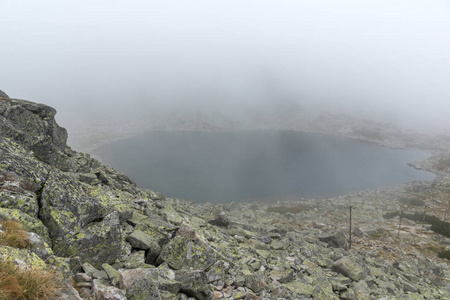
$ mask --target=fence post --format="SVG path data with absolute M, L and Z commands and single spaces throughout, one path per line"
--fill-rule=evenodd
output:
M 403 214 L 403 210 L 402 210 L 399 217 L 399 221 L 398 234 L 398 239 L 400 239 L 400 237 L 401 223 Z

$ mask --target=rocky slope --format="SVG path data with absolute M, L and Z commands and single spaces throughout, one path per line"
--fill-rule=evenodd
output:
M 442 218 L 446 218 L 449 182 L 447 175 L 449 170 L 442 166 L 441 158 L 417 164 L 418 168 L 440 169 L 439 177 L 433 182 L 416 182 L 390 189 L 353 194 L 331 199 L 294 199 L 288 203 L 234 203 L 219 205 L 197 204 L 178 199 L 169 199 L 154 191 L 139 189 L 131 179 L 85 154 L 74 151 L 66 145 L 67 131 L 54 122 L 55 110 L 45 105 L 11 98 L 0 91 L 0 219 L 10 218 L 22 222 L 32 237 L 30 250 L 20 250 L 0 245 L 0 253 L 4 259 L 11 258 L 28 266 L 45 265 L 56 267 L 67 284 L 59 299 L 329 299 L 450 299 L 450 269 L 448 260 L 437 258 L 436 249 L 442 250 L 450 244 L 449 238 L 430 231 L 429 225 L 407 220 L 398 229 L 399 218 L 385 219 L 382 214 L 391 211 L 423 211 L 425 206 L 412 205 L 410 199 L 422 198 L 428 211 Z M 349 206 L 353 207 L 353 231 L 351 249 L 348 241 Z

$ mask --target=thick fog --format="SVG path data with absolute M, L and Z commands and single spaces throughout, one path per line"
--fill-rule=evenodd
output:
M 109 118 L 115 122 L 130 122 L 136 118 L 170 116 L 177 113 L 220 112 L 225 115 L 239 115 L 245 118 L 246 112 L 256 110 L 279 112 L 281 119 L 284 112 L 294 109 L 313 114 L 342 112 L 383 121 L 394 122 L 416 128 L 450 128 L 450 1 L 381 0 L 375 1 L 288 0 L 282 1 L 199 1 L 79 1 L 34 1 L 2 0 L 0 4 L 1 69 L 0 88 L 12 97 L 42 102 L 57 108 L 59 122 L 70 129 L 103 122 Z

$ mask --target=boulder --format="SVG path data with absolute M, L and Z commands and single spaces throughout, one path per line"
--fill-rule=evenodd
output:
M 130 243 L 133 248 L 145 250 L 158 247 L 160 248 L 157 242 L 153 238 L 153 237 L 140 230 L 134 230 L 126 239 L 128 243 Z
M 161 299 L 159 291 L 159 285 L 158 281 L 150 277 L 145 277 L 135 281 L 132 285 L 127 291 L 126 295 L 128 300 L 154 299 Z
M 354 281 L 358 281 L 364 278 L 368 274 L 368 270 L 364 263 L 357 259 L 352 257 L 346 256 L 334 262 L 331 266 L 332 270 L 345 276 L 348 277 Z
M 53 253 L 52 249 L 49 246 L 44 240 L 44 239 L 37 234 L 33 232 L 28 232 L 27 234 L 30 244 L 30 249 L 33 253 L 37 254 L 40 258 L 45 259 L 52 255 Z
M 314 282 L 314 289 L 312 294 L 315 299 L 340 300 L 339 299 L 339 298 L 334 292 L 332 288 L 332 284 L 329 282 L 327 278 L 317 278 Z
M 164 246 L 156 262 L 158 264 L 165 262 L 172 268 L 176 270 L 184 268 L 191 268 L 195 270 L 205 270 L 214 264 L 217 260 L 215 251 L 209 246 L 198 241 L 192 241 L 189 238 L 177 236 Z
M 221 211 L 216 213 L 213 219 L 209 221 L 210 224 L 215 225 L 221 227 L 227 227 L 230 223 L 227 215 L 225 211 Z
M 215 299 L 212 288 L 207 282 L 207 278 L 204 272 L 192 270 L 183 269 L 175 272 L 175 280 L 181 283 L 180 291 L 190 297 L 194 297 L 200 300 L 206 300 Z
M 93 282 L 92 288 L 93 292 L 93 296 L 98 300 L 127 300 L 126 293 L 126 292 L 113 286 L 111 286 L 107 285 L 107 283 L 101 280 L 95 279 Z
M 265 281 L 262 277 L 262 276 L 256 274 L 253 274 L 249 275 L 244 275 L 245 281 L 244 285 L 253 291 L 253 292 L 258 293 L 267 287 L 267 283 Z
M 138 268 L 134 269 L 131 269 L 121 270 L 120 273 L 119 288 L 124 290 L 128 290 L 134 283 L 136 281 L 142 278 L 149 277 L 151 277 L 155 279 L 157 278 L 158 271 L 154 268 Z
M 348 245 L 347 246 L 347 241 L 344 233 L 343 233 L 339 231 L 335 232 L 331 232 L 319 235 L 319 240 L 326 243 L 330 246 L 336 248 L 340 248 L 347 249 Z
M 101 265 L 103 269 L 107 274 L 110 281 L 113 286 L 118 286 L 118 285 L 120 278 L 120 272 L 113 268 L 111 265 L 105 263 Z

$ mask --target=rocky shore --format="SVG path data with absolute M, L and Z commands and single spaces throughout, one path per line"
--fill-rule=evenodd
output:
M 230 203 L 221 205 L 199 204 L 179 199 L 166 198 L 158 192 L 138 188 L 133 180 L 83 153 L 74 151 L 66 144 L 67 132 L 54 121 L 56 110 L 45 105 L 11 98 L 0 91 L 0 220 L 11 219 L 21 222 L 29 233 L 31 245 L 27 250 L 1 245 L 0 250 L 1 257 L 25 268 L 55 268 L 61 281 L 60 299 L 450 299 L 450 262 L 437 254 L 450 249 L 450 238 L 431 230 L 430 224 L 397 217 L 387 218 L 389 212 L 421 213 L 433 215 L 444 221 L 450 222 L 450 156 L 443 151 L 426 161 L 415 163 L 415 167 L 434 172 L 438 177 L 432 182 L 414 182 L 388 189 L 362 192 L 329 199 L 293 199 L 289 202 L 265 203 Z M 349 233 L 350 207 L 352 207 L 351 246 Z

